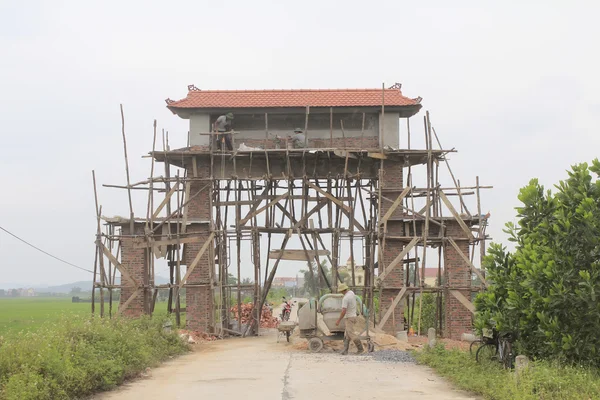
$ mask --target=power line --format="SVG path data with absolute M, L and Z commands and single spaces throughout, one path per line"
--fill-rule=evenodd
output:
M 1 230 L 7 233 L 20 241 L 41 252 L 55 259 L 75 268 L 88 272 L 93 273 L 93 271 L 83 268 L 64 260 L 53 255 L 41 249 L 21 238 L 12 233 L 4 228 L 0 226 L 0 230 Z

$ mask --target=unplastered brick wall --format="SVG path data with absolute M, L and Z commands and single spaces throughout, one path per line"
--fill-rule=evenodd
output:
M 211 272 L 214 268 L 214 244 L 211 244 L 200 258 L 194 269 L 189 276 L 186 283 L 192 286 L 186 286 L 186 324 L 188 329 L 212 332 L 213 326 L 213 301 L 211 281 Z M 190 196 L 199 193 L 188 203 L 188 219 L 209 221 L 211 217 L 211 212 L 209 199 L 212 192 L 212 188 L 208 181 L 193 181 L 190 190 Z M 185 265 L 189 268 L 210 235 L 208 223 L 192 223 L 186 227 L 186 232 L 199 234 L 200 238 L 197 242 L 189 243 L 184 246 L 184 254 L 183 258 Z M 208 177 L 210 172 L 209 167 L 198 163 L 196 169 L 198 178 Z M 193 176 L 193 170 L 189 167 L 187 176 Z
M 130 228 L 128 224 L 122 228 L 122 232 L 123 236 L 120 241 L 121 249 L 121 263 L 123 267 L 140 286 L 144 283 L 144 279 L 146 259 L 146 250 L 143 248 L 138 248 L 134 247 L 134 238 L 124 236 L 130 234 Z M 127 308 L 123 311 L 123 315 L 130 317 L 140 317 L 144 312 L 144 304 L 145 294 L 141 288 L 139 294 L 129 303 Z M 122 310 L 125 302 L 131 297 L 136 290 L 127 279 L 122 276 L 121 279 L 122 286 L 120 294 L 119 308 Z M 134 229 L 135 235 L 143 235 L 143 225 L 137 223 Z
M 402 164 L 395 162 L 384 161 L 382 164 L 382 173 L 381 182 L 382 188 L 382 194 L 390 199 L 396 199 L 403 189 L 403 174 Z M 391 307 L 393 300 L 404 285 L 403 262 L 395 267 L 393 271 L 386 276 L 383 282 L 382 298 L 380 300 L 380 318 Z M 405 243 L 395 240 L 386 240 L 379 265 L 379 274 L 402 252 Z M 387 332 L 393 333 L 404 329 L 404 302 L 401 301 L 396 307 L 393 313 L 393 317 L 388 318 L 383 328 Z M 391 219 L 387 221 L 387 234 L 394 235 L 403 235 L 403 222 Z M 382 218 L 390 208 L 393 203 L 383 200 L 381 204 L 381 214 L 378 218 Z M 394 212 L 393 216 L 399 215 Z
M 186 322 L 188 329 L 208 332 L 212 331 L 213 302 L 211 280 L 211 270 L 214 266 L 214 257 L 213 249 L 214 245 L 210 245 L 201 257 L 194 269 L 188 278 L 186 284 L 191 285 L 186 287 Z M 184 248 L 184 259 L 188 268 L 196 257 L 209 236 L 209 226 L 206 224 L 193 224 L 188 227 L 188 232 L 200 233 L 200 241 L 186 244 Z
M 444 249 L 444 271 L 446 282 L 449 287 L 466 288 L 460 291 L 466 299 L 470 299 L 471 293 L 470 289 L 472 280 L 470 270 L 466 263 L 454 247 L 447 243 Z M 460 340 L 462 333 L 468 333 L 472 331 L 472 313 L 457 299 L 446 290 L 445 297 L 446 295 L 444 334 L 445 337 Z M 452 221 L 447 224 L 446 236 L 456 238 L 465 237 L 466 233 L 462 230 L 457 221 Z M 463 253 L 468 257 L 469 253 L 469 245 L 468 241 L 455 239 L 456 243 Z
M 190 193 L 190 201 L 187 205 L 187 215 L 189 221 L 195 219 L 198 220 L 209 221 L 211 216 L 210 202 L 210 198 L 212 191 L 212 186 L 209 181 L 203 180 L 191 181 L 189 193 Z M 210 166 L 202 164 L 198 159 L 196 168 L 197 178 L 206 178 L 210 177 Z M 192 166 L 190 165 L 187 171 L 188 177 L 194 178 L 194 171 Z

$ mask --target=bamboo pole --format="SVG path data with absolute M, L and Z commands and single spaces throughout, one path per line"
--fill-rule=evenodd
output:
M 178 223 L 176 226 L 176 231 L 178 242 L 175 247 L 175 255 L 176 259 L 175 272 L 175 282 L 177 286 L 175 289 L 175 305 L 176 323 L 177 327 L 181 327 L 180 293 L 181 273 L 180 269 L 181 265 L 180 251 L 180 247 L 179 240 L 180 236 L 181 224 Z M 180 201 L 184 201 L 180 198 L 180 194 L 177 190 L 177 205 L 179 210 Z M 179 188 L 179 173 L 176 174 L 177 179 L 176 183 Z
M 330 147 L 333 147 L 333 109 L 334 108 L 330 107 Z
M 382 98 L 380 126 L 380 136 L 379 147 L 381 152 L 383 152 L 384 144 L 385 126 L 384 128 L 385 122 L 384 124 L 385 118 L 385 83 L 382 83 Z
M 307 105 L 306 107 L 305 116 L 305 125 L 304 130 L 305 140 L 304 147 L 307 148 L 308 146 L 308 123 L 310 111 L 310 106 Z
M 124 113 L 122 104 L 120 104 L 120 108 L 122 125 L 122 134 L 124 149 L 124 153 L 126 173 L 127 184 L 129 205 L 130 211 L 130 231 L 133 236 L 134 233 L 134 213 L 133 209 L 131 193 L 129 168 L 128 163 L 127 148 L 125 130 L 125 124 Z
M 427 240 L 429 228 L 429 223 L 431 208 L 428 204 L 425 211 L 426 213 L 425 226 L 423 234 L 423 257 L 421 279 L 420 285 L 421 289 L 419 299 L 419 306 L 418 335 L 422 334 L 421 333 L 422 306 L 423 298 L 423 291 L 426 265 L 427 247 Z M 430 128 L 428 114 L 427 112 L 425 119 L 425 136 L 428 154 L 427 161 L 427 205 L 430 201 L 431 185 L 432 163 Z
M 264 148 L 267 149 L 268 147 L 269 132 L 268 131 L 268 113 L 265 113 L 265 139 Z
M 366 115 L 364 111 L 362 114 L 361 134 L 360 149 L 362 150 L 364 147 L 364 131 Z
M 452 171 L 449 163 L 447 159 L 443 158 L 447 166 L 449 172 L 457 190 L 459 194 L 461 205 L 468 214 L 470 214 L 468 209 L 460 192 L 461 189 L 459 184 Z M 442 150 L 442 146 L 436 132 L 434 128 L 430 126 L 430 131 L 432 132 L 436 139 L 438 145 Z
M 236 223 L 236 247 L 237 255 L 236 259 L 237 263 L 237 299 L 238 321 L 238 328 L 242 331 L 242 322 L 241 318 L 242 314 L 241 299 L 241 239 L 241 233 L 239 229 L 239 223 Z M 241 206 L 238 204 L 235 209 L 236 209 L 236 221 L 240 221 L 241 215 Z M 240 201 L 241 194 L 239 190 L 236 190 L 235 195 L 236 201 Z M 236 184 L 236 188 L 240 189 L 241 182 Z

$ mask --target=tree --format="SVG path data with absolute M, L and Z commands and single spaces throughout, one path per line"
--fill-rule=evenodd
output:
M 70 292 L 71 295 L 77 295 L 82 293 L 82 289 L 79 287 L 73 287 Z
M 546 191 L 535 178 L 521 190 L 518 197 L 523 206 L 517 208 L 518 225 L 508 223 L 506 231 L 517 245 L 513 254 L 507 252 L 505 248 L 497 244 L 492 245 L 483 262 L 487 270 L 488 290 L 478 295 L 475 302 L 478 312 L 476 326 L 480 329 L 486 326 L 494 326 L 500 330 L 513 330 L 517 332 L 524 352 L 532 357 L 553 358 L 570 362 L 583 362 L 600 365 L 600 304 L 597 298 L 600 290 L 600 163 L 596 158 L 590 167 L 585 163 L 571 167 L 567 179 L 556 185 L 556 194 Z
M 233 285 L 237 284 L 237 279 L 233 274 L 229 273 L 228 272 L 228 277 L 227 281 L 229 285 Z
M 252 279 L 250 278 L 243 278 L 241 283 L 242 285 L 246 285 L 253 284 L 254 283 Z
M 299 271 L 304 274 L 304 281 L 303 288 L 304 292 L 312 296 L 322 295 L 320 292 L 324 289 L 328 289 L 325 287 L 320 287 L 321 277 L 321 273 L 317 267 L 316 262 L 312 261 L 309 266 L 313 273 L 308 269 Z M 331 284 L 332 282 L 332 273 L 327 265 L 327 260 L 321 260 L 321 268 L 324 275 Z M 348 276 L 346 272 L 340 272 L 339 277 L 343 280 L 344 276 Z M 315 293 L 315 287 L 319 293 Z

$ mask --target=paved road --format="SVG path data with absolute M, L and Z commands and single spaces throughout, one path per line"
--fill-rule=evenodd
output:
M 243 339 L 232 339 L 197 345 L 195 352 L 175 359 L 151 371 L 150 376 L 124 385 L 114 391 L 97 395 L 92 399 L 103 400 L 198 399 L 202 398 L 215 399 L 265 400 L 276 399 L 288 400 L 295 399 L 323 400 L 340 399 L 387 399 L 400 398 L 404 400 L 415 399 L 477 399 L 474 396 L 455 390 L 441 378 L 437 377 L 428 368 L 410 363 L 383 363 L 366 356 L 349 355 L 345 357 L 331 351 L 312 355 L 305 350 L 299 350 L 284 342 L 276 343 L 276 334 L 263 336 Z

